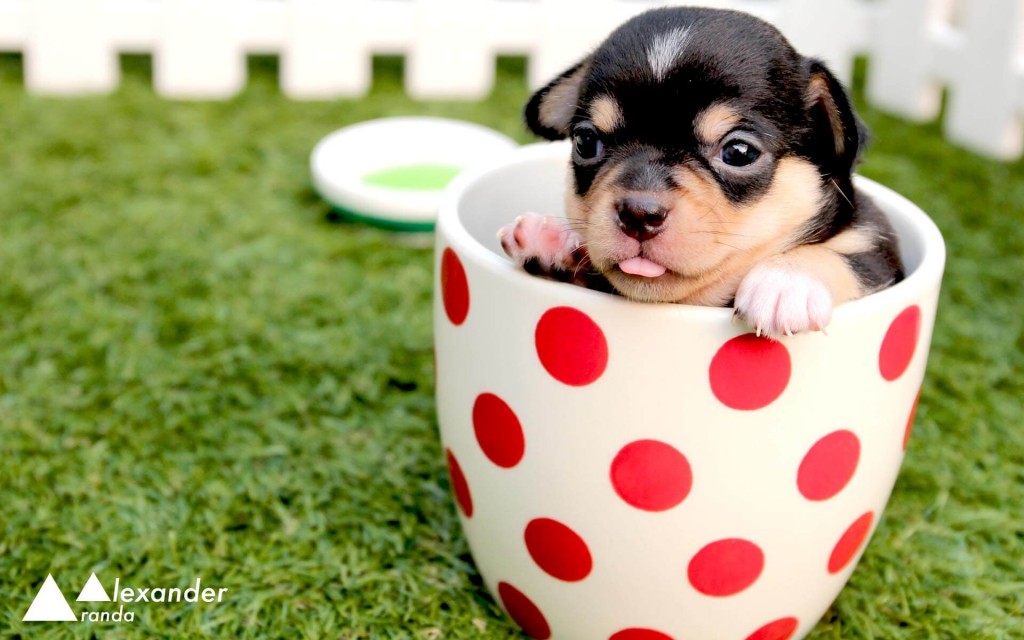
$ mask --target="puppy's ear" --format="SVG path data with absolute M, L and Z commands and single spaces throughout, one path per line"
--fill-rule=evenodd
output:
M 568 136 L 571 122 L 578 105 L 582 83 L 589 69 L 590 61 L 588 57 L 567 70 L 533 95 L 525 109 L 526 124 L 533 133 L 549 140 L 563 139 Z
M 848 176 L 857 161 L 869 133 L 853 109 L 852 103 L 842 85 L 821 61 L 809 58 L 806 62 L 808 71 L 808 82 L 805 91 L 805 103 L 811 118 L 814 138 L 811 144 L 811 152 L 817 162 L 829 176 Z

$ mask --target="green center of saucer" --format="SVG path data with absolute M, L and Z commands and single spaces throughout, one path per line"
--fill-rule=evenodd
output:
M 397 190 L 421 190 L 434 191 L 442 189 L 460 172 L 461 168 L 451 165 L 428 163 L 421 163 L 391 167 L 371 172 L 363 177 L 363 182 L 368 185 Z

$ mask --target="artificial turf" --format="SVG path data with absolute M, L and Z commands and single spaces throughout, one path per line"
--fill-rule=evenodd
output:
M 458 526 L 436 430 L 432 378 L 430 241 L 334 220 L 309 186 L 307 159 L 314 142 L 336 127 L 372 117 L 426 113 L 475 120 L 527 141 L 518 113 L 527 94 L 520 62 L 501 64 L 495 94 L 480 103 L 418 103 L 402 95 L 396 62 L 378 63 L 374 91 L 363 100 L 311 103 L 289 101 L 278 92 L 273 61 L 256 60 L 247 91 L 226 103 L 181 103 L 154 96 L 145 59 L 126 60 L 124 83 L 111 97 L 48 100 L 24 94 L 18 57 L 1 56 L 0 66 L 0 636 L 11 638 L 502 638 L 519 636 L 481 586 Z M 946 235 L 949 259 L 927 378 L 907 459 L 886 515 L 849 585 L 810 637 L 814 639 L 1007 639 L 1024 637 L 1024 165 L 988 161 L 945 144 L 936 125 L 916 126 L 865 109 L 876 138 L 862 171 L 905 194 L 931 214 Z M 222 604 L 177 607 L 139 606 L 131 624 L 22 623 L 22 616 L 46 574 L 52 572 L 71 600 L 93 570 L 105 582 L 179 586 L 194 577 L 229 590 Z

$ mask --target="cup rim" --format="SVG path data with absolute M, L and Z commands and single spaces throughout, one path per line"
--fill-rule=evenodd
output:
M 444 189 L 438 213 L 437 236 L 439 250 L 445 243 L 455 251 L 463 262 L 488 271 L 511 286 L 526 291 L 534 291 L 562 301 L 566 306 L 578 306 L 589 309 L 616 307 L 629 307 L 643 313 L 666 314 L 685 317 L 691 320 L 726 321 L 732 317 L 733 309 L 674 303 L 637 303 L 620 296 L 531 275 L 520 269 L 504 256 L 499 256 L 480 242 L 462 225 L 459 214 L 460 204 L 466 191 L 478 181 L 506 168 L 554 158 L 569 161 L 569 143 L 565 141 L 535 143 L 523 146 L 497 160 L 477 165 L 461 173 Z M 931 218 L 919 207 L 904 196 L 872 180 L 856 174 L 854 181 L 856 187 L 870 197 L 890 219 L 894 213 L 907 221 L 921 241 L 922 253 L 920 264 L 901 282 L 858 299 L 837 305 L 833 313 L 833 322 L 860 315 L 871 315 L 917 299 L 929 289 L 939 284 L 945 265 L 946 250 L 942 234 Z

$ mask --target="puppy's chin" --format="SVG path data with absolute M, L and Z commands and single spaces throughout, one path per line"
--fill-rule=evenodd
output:
M 629 299 L 642 302 L 662 302 L 708 304 L 723 304 L 727 300 L 692 301 L 693 297 L 704 289 L 706 277 L 728 247 L 718 245 L 708 246 L 706 234 L 686 233 L 671 227 L 682 226 L 670 220 L 668 231 L 642 243 L 625 235 L 618 227 L 616 215 L 609 211 L 592 213 L 585 238 L 591 263 L 608 281 L 619 294 Z M 633 266 L 626 268 L 621 265 L 632 262 Z M 637 259 L 647 264 L 634 264 Z
M 634 301 L 655 303 L 664 302 L 716 306 L 721 306 L 730 302 L 733 292 L 729 287 L 729 282 L 721 279 L 716 266 L 736 252 L 723 245 L 707 244 L 703 234 L 667 234 L 640 244 L 607 225 L 597 223 L 590 226 L 587 242 L 591 263 L 608 281 L 619 294 Z M 623 270 L 620 264 L 640 255 L 652 264 L 665 268 L 664 273 L 654 276 L 629 269 Z
M 616 265 L 602 272 L 617 292 L 628 299 L 641 302 L 677 302 L 685 295 L 687 287 L 683 283 L 683 277 L 671 272 L 653 278 L 630 275 L 621 271 Z

